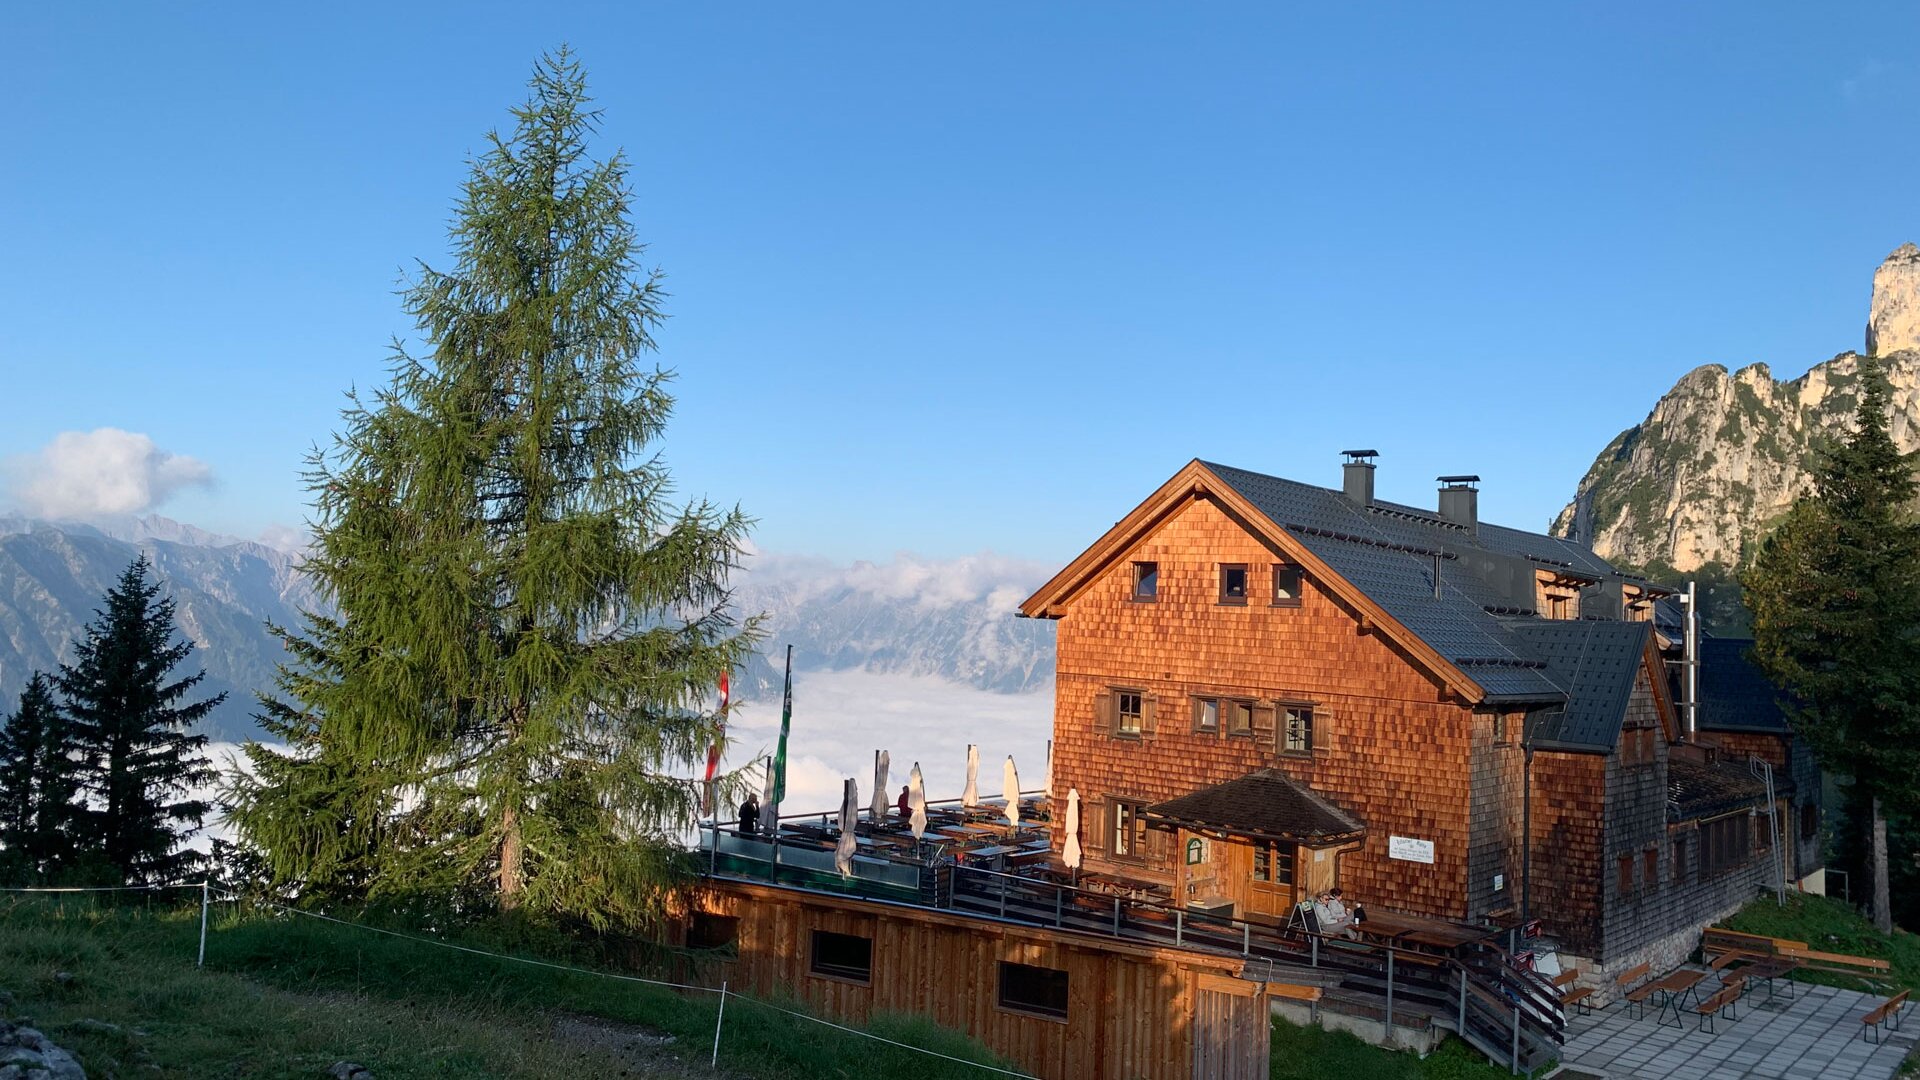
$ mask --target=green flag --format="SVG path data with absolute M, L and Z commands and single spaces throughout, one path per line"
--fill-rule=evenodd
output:
M 773 765 L 774 774 L 771 801 L 776 808 L 784 800 L 788 737 L 792 715 L 792 689 L 791 666 L 793 646 L 789 645 L 787 650 L 782 719 L 779 739 Z

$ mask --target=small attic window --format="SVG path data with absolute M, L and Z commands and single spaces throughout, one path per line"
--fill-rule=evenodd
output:
M 1301 587 L 1302 577 L 1300 568 L 1296 566 L 1276 565 L 1273 569 L 1273 585 L 1271 602 L 1273 606 L 1299 606 L 1301 602 Z
M 1220 603 L 1244 605 L 1247 601 L 1248 589 L 1248 566 L 1244 564 L 1220 564 Z
M 1157 586 L 1158 566 L 1156 561 L 1133 562 L 1133 577 L 1132 600 L 1139 602 L 1157 602 Z

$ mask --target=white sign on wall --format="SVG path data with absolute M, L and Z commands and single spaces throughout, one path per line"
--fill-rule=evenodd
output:
M 1435 860 L 1435 850 L 1433 841 L 1395 836 L 1389 836 L 1389 856 L 1393 859 L 1432 864 Z

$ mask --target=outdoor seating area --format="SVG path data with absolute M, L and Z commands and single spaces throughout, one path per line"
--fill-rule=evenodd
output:
M 1614 1077 L 1704 1078 L 1715 1077 L 1826 1077 L 1882 1080 L 1895 1075 L 1913 1041 L 1898 1033 L 1907 992 L 1884 998 L 1872 990 L 1853 990 L 1795 982 L 1790 975 L 1801 967 L 1869 976 L 1887 974 L 1886 961 L 1815 952 L 1802 943 L 1709 929 L 1703 939 L 1704 962 L 1660 974 L 1644 963 L 1615 977 L 1616 1002 L 1569 1018 L 1565 1060 L 1570 1066 Z M 1654 1003 L 1653 1023 L 1646 1022 L 1646 1003 Z

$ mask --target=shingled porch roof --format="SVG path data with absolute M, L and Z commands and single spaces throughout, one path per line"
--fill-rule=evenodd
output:
M 1143 819 L 1149 827 L 1170 831 L 1178 829 L 1262 841 L 1296 843 L 1318 846 L 1359 838 L 1365 834 L 1365 824 L 1280 771 L 1268 768 L 1145 808 Z

